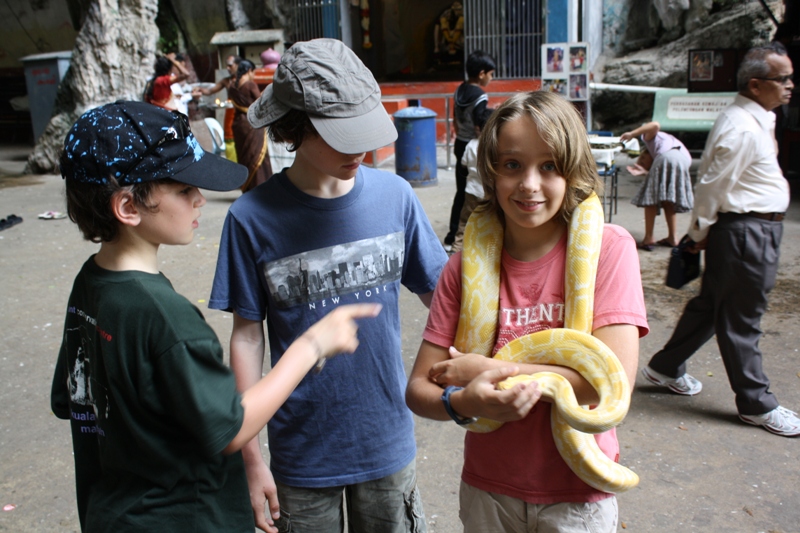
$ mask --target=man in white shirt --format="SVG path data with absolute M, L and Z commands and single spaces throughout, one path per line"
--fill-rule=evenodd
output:
M 721 113 L 710 132 L 702 158 L 695 190 L 695 201 L 689 235 L 696 251 L 706 249 L 706 264 L 700 294 L 688 303 L 671 338 L 642 371 L 645 378 L 678 394 L 693 395 L 701 392 L 702 384 L 686 372 L 686 361 L 715 334 L 731 386 L 736 395 L 736 404 L 741 420 L 782 436 L 800 436 L 800 420 L 795 413 L 781 406 L 769 389 L 769 381 L 762 369 L 762 354 L 757 344 L 761 336 L 760 322 L 767 305 L 767 295 L 775 284 L 783 226 L 782 221 L 790 199 L 789 187 L 778 164 L 773 109 L 789 102 L 793 87 L 793 67 L 784 47 L 777 42 L 768 46 L 750 49 L 737 72 L 738 93 L 733 104 Z

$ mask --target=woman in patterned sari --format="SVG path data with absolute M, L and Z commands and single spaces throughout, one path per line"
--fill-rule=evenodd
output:
M 267 132 L 265 128 L 254 129 L 250 124 L 247 117 L 248 107 L 259 98 L 261 93 L 254 79 L 254 64 L 247 60 L 242 60 L 239 64 L 235 78 L 228 88 L 228 96 L 233 104 L 235 112 L 232 128 L 238 163 L 247 166 L 249 171 L 248 178 L 242 187 L 242 191 L 246 192 L 267 180 L 272 175 L 272 171 L 268 151 Z

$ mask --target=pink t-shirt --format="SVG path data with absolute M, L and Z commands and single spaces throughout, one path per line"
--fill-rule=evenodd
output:
M 506 423 L 498 430 L 488 433 L 466 432 L 462 481 L 481 490 L 506 495 L 534 504 L 549 504 L 563 502 L 595 502 L 610 495 L 587 486 L 570 470 L 555 447 L 550 428 L 550 403 L 539 401 L 524 420 Z M 493 353 L 515 338 L 541 330 L 563 327 L 564 279 L 566 252 L 566 234 L 547 255 L 533 262 L 521 262 L 512 258 L 504 251 L 502 256 L 498 337 Z M 593 329 L 615 324 L 629 324 L 638 326 L 640 337 L 649 333 L 635 242 L 628 232 L 618 226 L 605 224 L 596 280 Z M 451 256 L 441 275 L 435 293 L 423 338 L 437 346 L 450 347 L 455 339 L 461 299 L 461 253 Z M 619 447 L 614 429 L 595 436 L 604 454 L 616 461 L 619 457 Z

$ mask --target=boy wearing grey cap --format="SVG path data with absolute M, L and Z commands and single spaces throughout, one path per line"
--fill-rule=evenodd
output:
M 256 435 L 308 370 L 325 357 L 357 347 L 354 318 L 374 315 L 380 310 L 375 305 L 342 307 L 308 330 L 286 353 L 281 363 L 255 387 L 240 395 L 236 390 L 234 376 L 223 363 L 223 352 L 216 336 L 195 306 L 174 291 L 169 281 L 158 270 L 157 251 L 161 244 L 190 244 L 205 199 L 197 187 L 215 190 L 237 189 L 247 177 L 247 168 L 203 151 L 189 129 L 187 117 L 146 103 L 121 101 L 90 110 L 75 123 L 68 134 L 60 168 L 66 181 L 67 211 L 86 239 L 101 244 L 98 252 L 87 260 L 74 282 L 67 309 L 63 338 L 52 385 L 51 406 L 57 417 L 71 421 L 79 520 L 83 531 L 141 531 L 252 532 L 254 527 L 243 460 L 238 450 Z
M 343 529 L 345 496 L 349 531 L 369 533 L 425 532 L 426 526 L 416 483 L 413 419 L 403 400 L 406 380 L 400 345 L 399 296 L 401 283 L 428 305 L 446 256 L 409 184 L 394 174 L 360 166 L 366 152 L 394 142 L 398 134 L 380 101 L 380 89 L 371 73 L 350 49 L 337 40 L 321 39 L 294 44 L 283 56 L 271 84 L 249 109 L 248 118 L 255 127 L 268 126 L 272 140 L 288 143 L 296 155 L 293 165 L 237 200 L 231 207 L 224 226 L 210 307 L 234 312 L 230 362 L 242 390 L 261 376 L 265 348 L 264 319 L 268 325 L 270 356 L 273 366 L 284 357 L 286 348 L 306 325 L 341 305 L 356 302 L 382 302 L 384 310 L 380 318 L 361 326 L 359 347 L 352 357 L 331 360 L 322 372 L 309 374 L 268 424 L 270 469 L 265 464 L 256 438 L 243 449 L 257 526 L 270 532 L 277 517 L 295 533 L 339 533 Z

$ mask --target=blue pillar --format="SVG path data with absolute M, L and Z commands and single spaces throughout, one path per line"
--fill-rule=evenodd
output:
M 321 7 L 322 29 L 322 37 L 328 38 L 339 39 L 341 38 L 339 22 L 339 11 L 338 0 L 324 0 Z
M 547 0 L 546 7 L 546 43 L 569 42 L 568 27 L 568 8 L 569 0 Z

